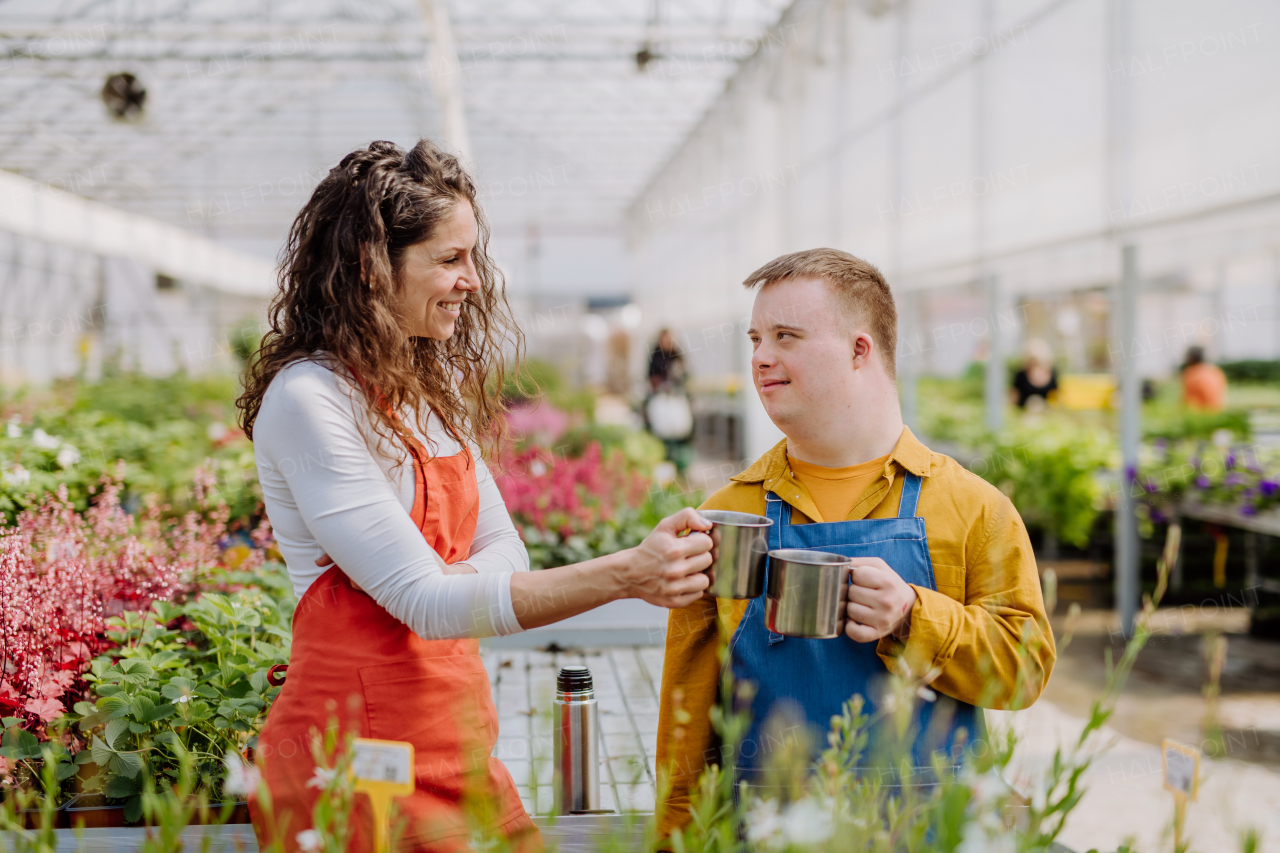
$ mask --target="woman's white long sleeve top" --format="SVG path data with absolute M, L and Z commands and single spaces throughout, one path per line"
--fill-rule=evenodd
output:
M 321 362 L 309 360 L 288 365 L 270 383 L 254 426 L 255 456 L 266 509 L 298 597 L 327 570 L 314 564 L 324 552 L 383 608 L 426 640 L 503 635 L 522 631 L 513 610 L 510 584 L 513 572 L 529 570 L 528 555 L 511 520 L 491 474 L 473 446 L 480 505 L 475 536 L 467 562 L 477 573 L 444 575 L 442 558 L 430 547 L 410 517 L 415 487 L 412 457 L 400 446 L 392 457 L 375 451 L 378 440 L 365 413 L 362 392 Z M 462 448 L 433 414 L 424 437 L 410 418 L 403 418 L 427 448 L 443 458 L 462 452 Z

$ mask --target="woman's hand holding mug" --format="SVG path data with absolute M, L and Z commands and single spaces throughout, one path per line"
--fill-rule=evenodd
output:
M 704 571 L 711 566 L 712 538 L 706 534 L 713 526 L 690 507 L 662 520 L 641 544 L 632 549 L 622 573 L 629 595 L 659 606 L 670 608 L 684 607 L 699 599 L 711 583 Z M 689 530 L 689 535 L 680 535 Z

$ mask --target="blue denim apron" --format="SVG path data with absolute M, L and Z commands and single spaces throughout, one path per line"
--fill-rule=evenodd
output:
M 752 725 L 739 749 L 738 778 L 752 778 L 762 767 L 773 745 L 763 730 L 770 711 L 788 704 L 805 718 L 817 749 L 825 748 L 831 717 L 841 714 L 842 704 L 858 693 L 864 698 L 864 714 L 875 715 L 888 671 L 876 652 L 877 643 L 857 643 L 846 637 L 817 640 L 783 636 L 769 631 L 765 623 L 765 595 L 751 601 L 732 639 L 730 659 L 735 680 L 753 682 L 756 688 L 751 704 Z M 924 520 L 916 515 L 922 480 L 917 474 L 905 474 L 897 518 L 791 525 L 791 506 L 772 492 L 766 494 L 767 515 L 771 520 L 769 549 L 805 549 L 832 552 L 851 557 L 880 557 L 907 582 L 936 591 Z M 939 695 L 937 703 L 916 701 L 912 759 L 921 776 L 916 785 L 931 777 L 932 752 L 945 751 L 950 765 L 959 763 L 958 730 L 966 729 L 968 742 L 983 735 L 981 716 L 974 707 Z M 871 727 L 863 768 L 875 760 L 877 743 L 884 743 L 892 723 Z M 904 779 L 891 784 L 914 784 Z

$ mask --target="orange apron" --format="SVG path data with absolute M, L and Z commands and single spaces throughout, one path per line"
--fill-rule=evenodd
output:
M 254 756 L 272 795 L 275 820 L 288 853 L 297 852 L 297 833 L 312 826 L 312 812 L 320 791 L 306 784 L 316 770 L 311 747 L 314 735 L 338 720 L 342 732 L 364 737 L 411 742 L 415 748 L 416 792 L 396 800 L 401 820 L 408 819 L 399 849 L 443 853 L 468 850 L 472 827 L 481 825 L 487 835 L 506 835 L 515 851 L 541 851 L 541 835 L 525 811 L 509 771 L 492 754 L 499 728 L 488 677 L 475 639 L 425 641 L 381 607 L 334 565 L 310 586 L 296 608 L 287 681 L 270 710 Z M 458 456 L 430 458 L 420 443 L 413 442 L 415 493 L 411 516 L 429 545 L 449 564 L 468 558 L 477 523 L 479 500 L 473 460 L 467 447 Z M 353 837 L 349 851 L 373 851 L 372 819 L 366 796 L 357 795 L 352 817 Z M 260 846 L 264 849 L 273 831 L 251 801 L 250 808 Z

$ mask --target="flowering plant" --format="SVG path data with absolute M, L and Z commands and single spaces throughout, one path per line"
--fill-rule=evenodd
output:
M 1162 515 L 1161 505 L 1187 497 L 1202 503 L 1223 505 L 1234 508 L 1243 516 L 1252 516 L 1280 505 L 1280 449 L 1260 446 L 1246 446 L 1189 441 L 1176 443 L 1157 441 L 1144 451 L 1134 483 L 1135 489 L 1150 504 L 1153 517 Z
M 183 651 L 178 646 L 162 649 L 163 660 L 136 660 L 143 634 L 156 619 L 198 629 L 201 602 L 186 610 L 176 604 L 199 586 L 226 580 L 224 544 L 228 536 L 228 506 L 213 500 L 215 480 L 207 470 L 200 469 L 191 486 L 194 508 L 177 518 L 152 499 L 133 517 L 123 510 L 119 477 L 103 477 L 86 512 L 77 512 L 64 487 L 18 515 L 15 526 L 0 529 L 0 652 L 3 656 L 0 698 L 6 732 L 0 746 L 0 761 L 10 783 L 22 786 L 32 781 L 44 750 L 53 757 L 58 781 L 68 779 L 83 765 L 96 762 L 109 777 L 137 778 L 143 759 L 137 751 L 117 749 L 127 731 L 131 737 L 153 733 L 179 709 L 156 694 L 156 668 L 174 668 Z M 241 568 L 252 571 L 263 562 L 260 547 L 240 561 Z M 129 704 L 94 705 L 126 692 Z M 266 544 L 266 525 L 254 533 L 259 546 Z M 124 791 L 120 782 L 105 791 L 118 798 Z M 229 641 L 225 626 L 218 626 L 219 641 Z M 77 718 L 81 722 L 79 733 L 69 726 Z M 139 813 L 140 799 L 131 811 Z

